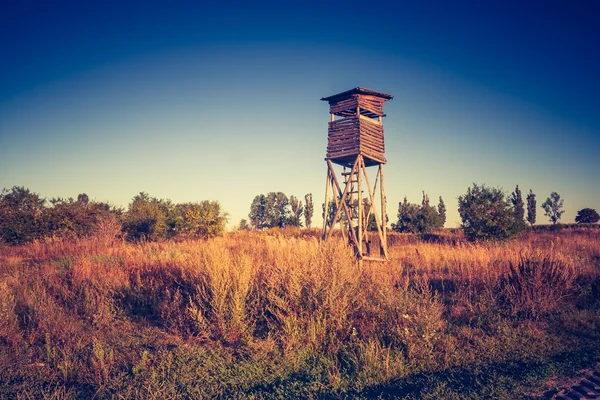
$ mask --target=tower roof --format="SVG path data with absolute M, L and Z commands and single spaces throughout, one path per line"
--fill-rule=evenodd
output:
M 386 100 L 394 99 L 392 95 L 380 92 L 375 91 L 370 89 L 359 87 L 357 87 L 350 90 L 345 91 L 328 97 L 321 98 L 322 101 L 335 102 L 345 98 L 348 98 L 355 94 L 361 94 L 374 96 L 382 98 Z

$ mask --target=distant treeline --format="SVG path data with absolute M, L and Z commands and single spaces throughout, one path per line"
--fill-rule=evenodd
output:
M 461 230 L 469 241 L 502 240 L 513 238 L 528 228 L 536 230 L 557 230 L 566 225 L 559 224 L 564 211 L 564 201 L 557 192 L 553 192 L 540 207 L 552 225 L 536 226 L 537 214 L 537 203 L 536 196 L 531 189 L 525 199 L 518 185 L 512 193 L 506 193 L 503 189 L 474 184 L 465 193 L 458 198 L 458 211 L 461 218 Z M 306 226 L 310 227 L 313 211 L 312 194 L 306 194 L 306 206 L 294 196 L 287 197 L 283 192 L 272 192 L 265 195 L 261 194 L 256 196 L 250 206 L 249 221 L 244 219 L 240 221 L 239 229 L 255 229 L 259 230 L 276 227 L 281 228 L 288 226 L 302 226 L 301 215 L 305 214 Z M 442 230 L 446 221 L 446 205 L 440 195 L 437 206 L 431 205 L 429 197 L 424 191 L 421 204 L 409 203 L 406 197 L 398 205 L 397 222 L 391 224 L 391 229 L 397 232 L 426 235 Z M 577 226 L 597 226 L 600 217 L 594 209 L 585 208 L 578 211 L 575 220 Z M 322 203 L 322 217 L 330 227 L 339 221 L 333 221 L 337 213 L 342 224 L 347 225 L 348 220 L 343 209 L 338 214 L 336 202 L 330 202 L 327 211 Z M 345 204 L 352 214 L 352 219 L 358 216 L 358 199 L 351 203 Z M 372 231 L 377 230 L 375 217 L 371 214 L 366 228 Z M 369 199 L 364 198 L 363 203 L 366 210 L 370 209 Z
M 75 199 L 53 198 L 48 200 L 23 187 L 14 186 L 11 190 L 4 189 L 0 194 L 0 241 L 9 244 L 18 245 L 49 237 L 79 238 L 95 236 L 111 239 L 121 237 L 132 241 L 157 240 L 176 238 L 207 238 L 220 235 L 224 232 L 227 215 L 222 211 L 219 203 L 215 201 L 203 201 L 195 203 L 184 203 L 176 204 L 168 200 L 158 199 L 142 192 L 134 197 L 126 210 L 114 207 L 106 203 L 93 201 L 85 194 L 81 194 Z
M 3 189 L 0 193 L 0 242 L 18 245 L 49 237 L 77 238 L 94 236 L 113 239 L 118 237 L 132 241 L 154 241 L 172 239 L 207 238 L 223 235 L 228 217 L 217 201 L 205 201 L 175 204 L 169 200 L 155 198 L 143 192 L 134 197 L 126 210 L 114 207 L 106 203 L 93 201 L 84 193 L 76 198 L 59 198 L 45 199 L 23 187 L 16 186 L 9 190 Z M 557 192 L 552 192 L 541 206 L 552 225 L 548 226 L 535 226 L 537 205 L 535 194 L 530 190 L 525 202 L 518 185 L 512 193 L 508 194 L 501 189 L 475 184 L 458 198 L 458 209 L 461 219 L 461 228 L 466 238 L 471 241 L 511 239 L 527 228 L 538 230 L 549 229 L 556 230 L 565 225 L 558 224 L 564 212 L 563 207 L 564 201 Z M 241 230 L 312 226 L 314 208 L 312 194 L 305 194 L 303 202 L 295 196 L 288 196 L 280 191 L 257 195 L 250 204 L 249 220 L 242 219 L 236 228 Z M 406 196 L 398 205 L 397 220 L 391 224 L 391 229 L 398 232 L 422 234 L 429 234 L 443 229 L 446 221 L 446 207 L 441 196 L 437 206 L 430 205 L 429 197 L 424 191 L 421 204 L 408 203 Z M 595 209 L 585 208 L 578 211 L 575 221 L 578 226 L 595 226 L 600 219 Z M 322 216 L 331 226 L 337 210 L 335 203 L 331 202 L 326 213 L 322 203 Z M 377 230 L 374 214 L 368 222 L 368 230 Z M 347 205 L 353 214 L 357 209 L 358 201 Z M 369 207 L 369 199 L 363 199 L 365 207 Z

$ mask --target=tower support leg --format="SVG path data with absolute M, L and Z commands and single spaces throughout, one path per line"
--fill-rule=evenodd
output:
M 327 159 L 327 174 L 325 200 L 325 207 L 322 239 L 326 241 L 331 231 L 339 223 L 342 236 L 348 240 L 349 244 L 353 247 L 356 257 L 360 260 L 384 261 L 388 258 L 387 245 L 387 237 L 385 217 L 386 202 L 383 181 L 383 165 L 379 164 L 373 188 L 371 187 L 363 156 L 359 154 L 356 159 L 349 174 L 344 167 L 344 186 L 342 190 L 331 160 Z M 379 256 L 371 256 L 368 227 L 371 214 L 375 218 L 380 245 Z M 336 210 L 332 220 L 328 223 L 330 201 L 334 202 Z M 379 183 L 379 189 L 381 213 L 378 212 L 375 200 Z M 363 196 L 364 186 L 366 186 L 368 194 L 367 200 Z M 365 211 L 365 200 L 369 201 L 369 208 Z

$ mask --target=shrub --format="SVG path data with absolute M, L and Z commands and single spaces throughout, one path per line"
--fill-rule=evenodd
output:
M 459 211 L 462 221 L 462 228 L 467 239 L 471 241 L 484 240 L 502 240 L 514 237 L 524 227 L 522 221 L 517 221 L 513 207 L 503 191 L 498 188 L 492 188 L 481 185 L 473 184 L 473 188 L 468 188 L 467 192 L 458 199 L 459 207 Z
M 119 210 L 112 209 L 108 204 L 99 202 L 90 202 L 87 195 L 80 194 L 76 202 L 72 198 L 66 199 L 59 198 L 50 200 L 50 202 L 53 206 L 45 210 L 45 214 L 47 226 L 47 233 L 58 236 L 75 237 L 89 237 L 94 233 L 100 221 L 106 219 L 110 218 L 111 214 L 117 214 Z
M 225 224 L 227 220 L 227 215 L 222 212 L 219 202 L 215 201 L 203 201 L 199 203 L 190 203 L 178 204 L 175 206 L 176 218 L 176 228 L 177 234 L 197 238 L 208 238 L 222 235 L 225 229 Z
M 23 187 L 14 186 L 10 191 L 4 189 L 0 194 L 0 239 L 6 243 L 16 245 L 27 243 L 44 236 L 46 232 L 44 217 L 44 213 L 45 199 Z
M 391 227 L 398 232 L 413 233 L 429 233 L 433 231 L 442 229 L 444 225 L 446 217 L 446 212 L 444 203 L 441 197 L 437 209 L 429 204 L 429 199 L 427 195 L 423 193 L 422 205 L 408 203 L 406 196 L 401 204 L 399 202 L 398 211 L 398 222 Z
M 579 224 L 582 223 L 597 223 L 600 219 L 600 215 L 595 211 L 597 210 L 589 208 L 586 208 L 579 210 L 575 219 L 575 222 Z
M 126 233 L 128 238 L 135 241 L 140 240 L 148 240 L 152 241 L 170 238 L 175 234 L 175 229 L 176 221 L 173 204 L 168 200 L 161 200 L 149 196 L 147 193 L 141 192 L 133 198 L 126 215 L 123 229 Z

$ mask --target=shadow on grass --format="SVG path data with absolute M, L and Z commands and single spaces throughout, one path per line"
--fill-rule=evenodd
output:
M 285 380 L 277 380 L 270 385 L 260 384 L 253 387 L 244 394 L 262 398 L 280 398 L 284 396 L 290 398 L 347 399 L 362 398 L 367 399 L 420 398 L 479 398 L 520 399 L 548 398 L 545 394 L 550 393 L 551 387 L 545 387 L 545 381 L 555 376 L 572 376 L 579 370 L 593 366 L 600 361 L 600 348 L 591 347 L 572 352 L 562 353 L 550 358 L 544 363 L 498 363 L 475 367 L 471 369 L 455 368 L 433 373 L 423 373 L 412 375 L 386 383 L 367 387 L 363 389 L 339 392 L 321 391 L 313 391 L 318 383 L 305 374 L 296 373 L 287 376 Z

